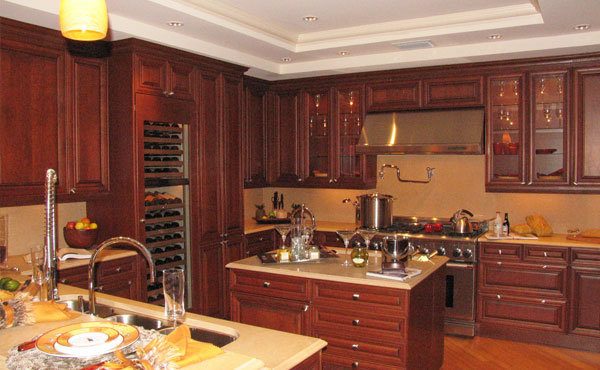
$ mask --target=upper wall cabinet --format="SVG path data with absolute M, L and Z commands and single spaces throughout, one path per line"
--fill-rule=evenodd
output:
M 263 187 L 267 185 L 267 94 L 268 88 L 267 84 L 254 79 L 244 78 L 244 96 L 243 103 L 244 115 L 242 132 L 243 136 L 243 152 L 245 155 L 243 166 L 244 172 L 244 187 L 249 188 Z
M 423 80 L 423 106 L 426 108 L 439 108 L 458 107 L 479 106 L 483 105 L 483 76 L 470 77 L 427 79 Z
M 0 126 L 0 206 L 39 203 L 43 202 L 45 173 L 48 168 L 56 169 L 58 176 L 57 194 L 60 201 L 85 200 L 89 197 L 109 191 L 108 160 L 107 72 L 105 59 L 74 57 L 67 52 L 62 38 L 57 32 L 3 19 L 0 23 L 0 63 L 2 86 L 0 90 L 1 111 Z
M 170 61 L 150 55 L 136 54 L 137 74 L 136 79 L 138 92 L 146 92 L 152 94 L 157 94 L 168 97 L 173 97 L 186 100 L 193 100 L 194 93 L 193 90 L 193 75 L 194 69 L 193 65 L 179 62 Z
M 600 191 L 600 79 L 600 67 L 592 68 L 579 69 L 575 71 L 575 148 L 574 152 L 575 156 L 575 185 L 580 189 L 592 191 Z
M 421 81 L 406 81 L 402 81 L 375 83 L 366 85 L 366 103 L 367 111 L 387 111 L 399 109 L 415 109 L 421 107 Z

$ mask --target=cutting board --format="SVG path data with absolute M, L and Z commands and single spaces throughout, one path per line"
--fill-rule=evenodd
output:
M 569 235 L 568 234 L 567 239 L 577 241 L 589 243 L 594 244 L 600 244 L 600 238 L 596 237 L 586 237 L 578 235 L 574 235 L 574 236 Z

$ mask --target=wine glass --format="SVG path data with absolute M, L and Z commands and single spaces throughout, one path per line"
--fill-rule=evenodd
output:
M 370 242 L 377 233 L 377 231 L 373 229 L 365 228 L 357 228 L 357 233 L 364 239 L 367 250 L 369 249 Z
M 336 233 L 343 239 L 345 250 L 345 259 L 343 263 L 341 264 L 343 267 L 347 267 L 352 266 L 348 259 L 348 251 L 347 251 L 351 238 L 356 234 L 356 230 L 337 230 Z
M 275 227 L 276 231 L 280 234 L 282 241 L 282 243 L 281 248 L 285 248 L 285 241 L 287 236 L 290 231 L 291 228 L 290 225 L 276 225 Z

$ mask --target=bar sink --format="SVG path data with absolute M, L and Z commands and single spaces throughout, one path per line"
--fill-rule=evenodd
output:
M 89 311 L 89 302 L 84 300 L 72 299 L 74 300 L 67 300 L 59 301 L 59 303 L 65 304 L 70 309 L 77 312 L 88 313 Z M 98 317 L 104 318 L 115 315 L 115 309 L 109 306 L 102 304 L 96 304 L 96 313 Z

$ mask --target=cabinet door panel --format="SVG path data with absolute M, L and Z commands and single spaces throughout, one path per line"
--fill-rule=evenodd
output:
M 224 313 L 223 286 L 223 251 L 221 243 L 199 246 L 194 253 L 194 264 L 192 280 L 192 300 L 193 312 L 211 316 L 223 317 Z
M 519 263 L 499 262 L 484 262 L 480 264 L 480 285 L 481 289 L 489 289 L 496 290 L 501 289 L 520 291 L 526 294 L 536 293 L 561 297 L 566 297 L 567 274 L 567 270 L 566 266 L 541 265 L 534 265 Z
M 421 85 L 420 81 L 406 81 L 399 83 L 400 82 L 369 84 L 366 85 L 367 106 L 367 111 L 383 111 L 397 109 L 412 109 L 421 107 Z
M 167 90 L 167 62 L 164 60 L 147 56 L 137 56 L 138 69 L 137 80 L 138 91 L 157 92 L 161 94 Z
M 303 180 L 303 176 L 301 146 L 301 127 L 299 114 L 300 92 L 296 91 L 288 91 L 284 92 L 276 92 L 273 97 L 275 110 L 274 115 L 275 145 L 274 178 L 272 182 L 283 185 L 290 184 L 298 184 Z
M 108 166 L 109 155 L 108 150 L 108 118 L 106 110 L 107 106 L 107 77 L 106 62 L 102 60 L 75 57 L 70 61 L 71 74 L 70 93 L 72 106 L 71 153 L 70 157 L 73 162 L 73 168 L 72 181 L 73 189 L 78 195 L 82 192 L 99 192 L 108 190 L 109 173 Z
M 457 78 L 426 80 L 424 82 L 424 107 L 454 107 L 483 106 L 483 77 L 474 77 L 472 78 Z
M 266 87 L 249 84 L 245 86 L 244 104 L 245 114 L 245 121 L 243 133 L 244 137 L 244 151 L 245 155 L 244 178 L 246 188 L 266 186 L 267 168 L 267 128 L 266 124 L 267 106 L 267 96 Z
M 576 111 L 575 115 L 576 119 L 576 143 L 575 154 L 576 172 L 575 181 L 578 186 L 600 186 L 600 145 L 598 145 L 600 139 L 600 68 L 595 68 L 576 71 L 575 92 Z
M 170 71 L 169 76 L 170 91 L 174 93 L 173 97 L 181 99 L 193 100 L 194 92 L 194 72 L 194 66 L 182 63 L 169 62 Z
M 0 121 L 0 183 L 1 206 L 12 196 L 25 195 L 42 195 L 44 191 L 45 173 L 48 168 L 56 169 L 58 176 L 58 193 L 65 193 L 67 184 L 66 163 L 66 133 L 64 103 L 65 97 L 64 74 L 64 55 L 62 51 L 28 45 L 2 38 L 0 54 L 0 72 L 2 77 Z
M 573 299 L 571 311 L 571 330 L 577 333 L 596 336 L 600 336 L 600 269 L 584 268 L 574 267 L 571 274 L 572 290 L 572 295 Z
M 310 312 L 306 303 L 278 298 L 264 297 L 246 294 L 237 292 L 233 292 L 231 296 L 232 314 L 232 320 L 243 323 L 287 332 L 297 334 L 310 335 Z

